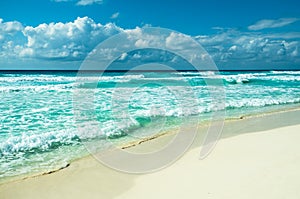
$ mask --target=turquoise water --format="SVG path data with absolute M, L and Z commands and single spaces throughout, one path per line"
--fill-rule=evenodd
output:
M 226 112 L 226 118 L 238 117 L 244 115 L 274 111 L 288 107 L 298 106 L 300 102 L 300 71 L 271 71 L 269 72 L 222 72 L 218 74 L 214 72 L 180 72 L 106 73 L 100 76 L 96 74 L 86 74 L 85 81 L 78 81 L 76 72 L 15 73 L 4 72 L 0 73 L 0 91 L 1 95 L 0 108 L 0 179 L 47 171 L 61 167 L 73 160 L 88 154 L 82 142 L 92 142 L 101 140 L 104 148 L 108 140 L 119 141 L 128 141 L 133 137 L 142 138 L 183 124 L 187 121 L 206 121 L 211 119 L 211 113 L 221 111 L 222 107 L 212 103 L 212 92 L 221 92 L 215 89 L 207 87 L 207 80 L 220 80 L 226 96 L 224 103 Z M 74 99 L 74 93 L 79 92 L 81 96 L 89 96 L 92 90 L 93 98 L 83 100 L 93 102 L 86 105 L 93 106 L 93 111 L 88 113 L 87 117 L 75 117 L 75 111 L 79 107 L 74 107 L 74 100 L 80 101 L 80 99 Z M 97 129 L 84 135 L 78 131 L 78 126 L 85 128 Z

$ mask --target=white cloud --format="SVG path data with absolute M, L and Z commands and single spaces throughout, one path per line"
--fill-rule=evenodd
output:
M 285 39 L 300 39 L 300 32 L 288 32 L 286 33 L 276 33 L 268 34 L 268 37 L 271 38 L 275 38 L 280 39 L 278 38 Z
M 4 20 L 0 18 L 0 57 L 10 58 L 15 56 L 15 47 L 19 45 L 19 44 L 23 44 L 25 39 L 21 31 L 23 30 L 23 27 L 21 23 L 16 21 L 12 21 L 4 22 Z M 18 37 L 22 36 L 21 37 L 21 38 Z M 22 39 L 23 36 L 23 41 Z
M 115 19 L 119 17 L 120 13 L 118 12 L 115 13 L 111 15 L 113 16 L 109 17 L 112 19 Z
M 161 42 L 166 42 L 162 39 L 164 39 L 164 36 L 154 35 L 142 31 L 142 28 L 138 27 L 134 28 L 136 29 L 128 29 L 123 31 L 127 34 L 127 39 L 129 40 L 133 40 L 135 43 L 135 47 L 138 48 L 146 48 L 160 46 Z
M 25 57 L 32 56 L 34 52 L 32 48 L 22 48 L 24 49 L 20 49 L 19 55 L 22 57 Z
M 76 4 L 76 5 L 83 6 L 95 4 L 102 4 L 103 2 L 103 0 L 79 0 Z
M 179 50 L 195 48 L 194 47 L 193 43 L 191 43 L 191 38 L 189 36 L 179 33 L 172 32 L 166 39 L 166 47 L 173 50 Z
M 103 2 L 103 0 L 78 0 L 77 1 L 76 5 L 80 6 L 84 6 L 96 4 L 102 4 Z M 52 1 L 60 3 L 61 2 L 72 2 L 77 0 L 53 0 Z
M 64 23 L 59 22 L 57 23 L 41 24 L 35 27 L 29 26 L 24 27 L 20 22 L 14 21 L 5 22 L 0 18 L 0 59 L 17 60 L 21 58 L 30 58 L 36 60 L 47 60 L 70 61 L 83 60 L 87 54 L 93 50 L 96 45 L 111 36 L 121 32 L 126 32 L 128 40 L 132 39 L 136 48 L 145 48 L 162 44 L 171 49 L 179 51 L 193 49 L 188 37 L 182 34 L 174 32 L 168 35 L 153 35 L 144 33 L 141 28 L 137 27 L 133 29 L 123 29 L 112 23 L 104 24 L 97 23 L 88 17 L 79 17 L 73 21 Z M 243 32 L 230 29 L 225 29 L 213 35 L 201 35 L 194 37 L 208 52 L 220 66 L 238 64 L 238 65 L 275 63 L 279 62 L 282 63 L 300 64 L 300 32 L 273 33 L 265 34 L 258 32 Z M 176 58 L 161 52 L 151 52 L 141 51 L 134 54 L 123 53 L 118 60 L 126 62 L 131 59 L 149 62 L 159 59 L 165 61 L 176 61 Z M 113 53 L 108 51 L 102 53 L 108 56 Z
M 297 18 L 282 18 L 275 20 L 267 19 L 261 20 L 252 25 L 251 25 L 247 28 L 250 30 L 260 30 L 268 28 L 277 28 L 281 27 L 286 26 L 300 20 Z
M 234 30 L 229 30 L 215 35 L 209 36 L 199 36 L 195 37 L 203 46 L 218 64 L 222 66 L 227 65 L 231 65 L 235 63 L 241 65 L 253 65 L 257 64 L 263 65 L 267 63 L 269 64 L 279 62 L 291 64 L 300 64 L 300 58 L 298 52 L 299 47 L 300 49 L 300 43 L 299 38 L 292 37 L 281 37 L 280 34 L 264 34 L 256 32 L 242 32 Z
M 72 1 L 74 0 L 52 0 L 55 2 L 67 2 Z
M 60 23 L 41 24 L 36 27 L 28 26 L 24 28 L 23 33 L 27 38 L 27 43 L 24 47 L 33 49 L 34 53 L 30 54 L 37 57 L 46 59 L 53 58 L 59 58 L 78 59 L 83 57 L 90 51 L 100 42 L 112 35 L 122 31 L 122 29 L 111 23 L 104 25 L 95 22 L 91 19 L 87 17 L 78 18 L 72 22 L 64 23 L 58 22 Z
M 1 33 L 4 34 L 11 34 L 19 31 L 23 29 L 23 27 L 21 23 L 17 21 L 13 21 L 5 22 L 3 24 L 3 19 L 0 18 L 0 35 Z

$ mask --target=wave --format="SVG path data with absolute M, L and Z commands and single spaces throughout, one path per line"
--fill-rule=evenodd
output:
M 271 71 L 272 74 L 281 74 L 296 75 L 300 75 L 300 71 Z
M 56 77 L 52 76 L 48 77 L 34 76 L 16 76 L 18 77 L 13 76 L 11 77 L 0 77 L 0 81 L 1 83 L 6 82 L 12 83 L 15 82 L 72 82 L 76 80 L 76 77 Z
M 51 132 L 39 134 L 24 135 L 26 134 L 20 135 L 12 136 L 6 139 L 0 143 L 0 157 L 6 156 L 10 156 L 17 153 L 30 153 L 43 152 L 60 147 L 60 146 L 65 145 L 77 144 L 79 143 L 79 139 L 77 135 L 72 132 L 65 131 L 62 131 L 58 132 Z
M 19 152 L 28 152 L 32 153 L 37 151 L 40 152 L 56 148 L 64 145 L 77 144 L 80 142 L 79 136 L 82 139 L 89 139 L 102 138 L 106 136 L 110 138 L 115 138 L 127 135 L 128 133 L 132 131 L 150 124 L 154 118 L 162 120 L 166 118 L 175 118 L 193 116 L 205 113 L 224 110 L 218 106 L 214 106 L 209 104 L 206 106 L 198 106 L 196 105 L 187 109 L 185 108 L 184 112 L 179 108 L 159 113 L 147 110 L 141 110 L 136 112 L 134 118 L 128 119 L 119 119 L 121 118 L 114 119 L 101 123 L 101 133 L 99 133 L 98 128 L 94 128 L 95 126 L 87 124 L 82 124 L 83 129 L 82 133 L 78 132 L 74 129 L 69 131 L 52 132 L 39 134 L 25 135 L 26 134 L 13 136 L 0 143 L 0 156 L 2 155 L 11 154 Z M 263 107 L 273 105 L 279 105 L 296 103 L 300 103 L 300 98 L 296 99 L 256 99 L 246 100 L 248 99 L 240 100 L 230 101 L 225 104 L 225 108 L 226 110 L 242 108 L 243 107 Z
M 216 74 L 216 72 L 214 71 L 198 71 L 194 72 L 178 72 L 172 73 L 176 75 L 191 76 L 211 76 Z
M 117 83 L 138 83 L 157 82 L 175 83 L 180 81 L 185 82 L 192 82 L 192 85 L 196 80 L 197 84 L 205 84 L 205 79 L 220 79 L 229 84 L 245 84 L 262 81 L 275 81 L 296 82 L 300 81 L 300 71 L 278 71 L 255 73 L 247 73 L 237 74 L 225 72 L 218 74 L 212 71 L 206 72 L 185 72 L 171 73 L 175 76 L 155 77 L 142 74 L 108 76 L 102 75 L 104 76 L 58 76 L 52 75 L 10 76 L 0 77 L 0 92 L 6 91 L 17 92 L 28 89 L 35 90 L 33 87 L 38 87 L 37 90 L 42 89 L 46 89 L 48 85 L 65 85 L 57 88 L 68 88 L 74 87 L 81 88 L 93 88 L 96 82 L 100 83 L 103 87 L 113 87 Z M 13 83 L 19 83 L 19 87 L 13 89 L 10 85 Z M 51 89 L 57 89 L 54 87 L 48 86 Z M 41 87 L 42 85 L 46 85 L 45 87 Z
M 120 82 L 124 81 L 128 81 L 132 79 L 139 79 L 144 78 L 144 75 L 140 74 L 136 74 L 138 75 L 129 75 L 109 76 L 56 76 L 52 75 L 48 76 L 49 75 L 21 76 L 8 76 L 0 77 L 0 83 L 7 82 L 11 83 L 16 82 L 55 82 L 59 83 L 63 82 L 88 81 L 116 81 Z
M 300 98 L 296 99 L 256 99 L 246 100 L 246 99 L 227 103 L 226 108 L 227 110 L 232 109 L 237 109 L 246 107 L 248 108 L 259 107 L 263 107 L 275 105 L 280 105 L 295 104 L 300 103 Z
M 19 155 L 23 156 L 27 156 L 31 154 L 43 153 L 57 149 L 63 146 L 76 145 L 80 145 L 82 141 L 86 142 L 96 140 L 116 139 L 127 135 L 131 132 L 144 126 L 151 123 L 151 118 L 146 117 L 142 118 L 138 118 L 132 119 L 130 123 L 128 121 L 120 120 L 123 122 L 117 122 L 113 120 L 107 121 L 102 123 L 97 121 L 97 125 L 101 124 L 102 128 L 99 130 L 98 126 L 95 126 L 95 122 L 89 122 L 81 123 L 77 130 L 76 128 L 67 131 L 63 130 L 56 132 L 51 132 L 36 134 L 27 134 L 17 135 L 11 136 L 7 138 L 0 136 L 0 158 L 9 159 L 19 157 Z
M 238 84 L 249 83 L 250 81 L 250 79 L 248 78 L 241 77 L 238 77 L 234 78 L 223 78 L 227 83 L 234 84 Z
M 76 79 L 76 81 L 80 82 L 82 81 L 87 82 L 85 81 L 100 82 L 104 82 L 108 81 L 117 82 L 127 82 L 134 79 L 140 79 L 144 78 L 144 75 L 140 74 L 136 75 L 128 75 L 110 76 L 101 76 L 97 77 L 97 76 L 90 77 L 82 76 L 78 76 Z
M 222 75 L 214 77 L 211 78 L 221 79 L 230 84 L 241 84 L 254 82 L 271 81 L 276 81 L 291 82 L 295 82 L 300 81 L 300 76 L 288 75 L 276 75 L 258 74 L 239 74 L 235 75 Z
M 46 92 L 53 91 L 62 91 L 64 90 L 73 88 L 73 85 L 71 84 L 69 85 L 40 85 L 36 86 L 32 85 L 26 86 L 0 86 L 0 93 L 14 93 L 26 91 L 26 92 L 30 91 L 31 92 L 35 92 L 48 91 Z
M 294 82 L 296 81 L 300 81 L 300 76 L 293 76 L 282 75 L 278 76 L 268 76 L 260 79 L 262 79 L 262 80 L 277 81 L 288 81 L 286 82 L 290 81 Z
M 241 100 L 236 100 L 226 101 L 224 109 L 222 106 L 215 106 L 209 103 L 204 105 L 198 104 L 190 105 L 185 106 L 184 111 L 180 107 L 174 108 L 165 106 L 166 111 L 157 112 L 144 109 L 147 107 L 141 107 L 139 111 L 135 111 L 131 119 L 121 118 L 111 118 L 106 121 L 100 123 L 101 127 L 100 128 L 101 132 L 98 131 L 99 127 L 95 128 L 94 123 L 83 123 L 81 124 L 83 131 L 81 131 L 75 128 L 68 131 L 51 132 L 38 134 L 31 134 L 27 135 L 25 134 L 12 136 L 8 138 L 1 138 L 0 147 L 0 157 L 13 158 L 16 154 L 20 153 L 24 155 L 46 152 L 52 150 L 54 150 L 62 146 L 77 145 L 83 140 L 104 139 L 106 138 L 113 139 L 119 138 L 127 135 L 131 132 L 152 124 L 154 120 L 157 122 L 165 122 L 165 119 L 169 120 L 173 120 L 177 118 L 196 116 L 217 111 L 245 108 L 264 107 L 274 105 L 280 105 L 300 103 L 300 98 L 294 99 L 287 99 L 283 98 L 277 99 L 270 98 L 266 99 L 250 99 L 246 98 Z

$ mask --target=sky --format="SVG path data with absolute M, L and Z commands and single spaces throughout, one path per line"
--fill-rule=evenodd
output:
M 143 27 L 158 27 L 171 29 L 189 36 L 201 44 L 214 61 L 220 70 L 267 70 L 300 69 L 300 0 L 275 0 L 271 1 L 257 0 L 210 0 L 206 1 L 198 0 L 120 0 L 33 0 L 2 0 L 0 4 L 0 70 L 77 70 L 84 59 L 98 44 L 119 33 L 131 34 Z M 138 57 L 142 63 L 144 58 L 149 60 L 148 55 L 160 57 L 158 52 L 152 53 L 140 51 L 127 57 L 134 58 Z M 124 61 L 124 65 L 129 63 Z

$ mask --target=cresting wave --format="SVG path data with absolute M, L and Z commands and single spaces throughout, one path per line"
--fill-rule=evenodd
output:
M 6 156 L 12 156 L 13 154 L 20 153 L 26 153 L 45 152 L 52 149 L 55 149 L 63 145 L 65 145 L 78 144 L 80 141 L 78 137 L 74 132 L 75 131 L 71 132 L 61 131 L 63 132 L 51 132 L 40 134 L 25 134 L 7 137 L 5 140 L 0 143 L 0 157 L 3 158 Z

